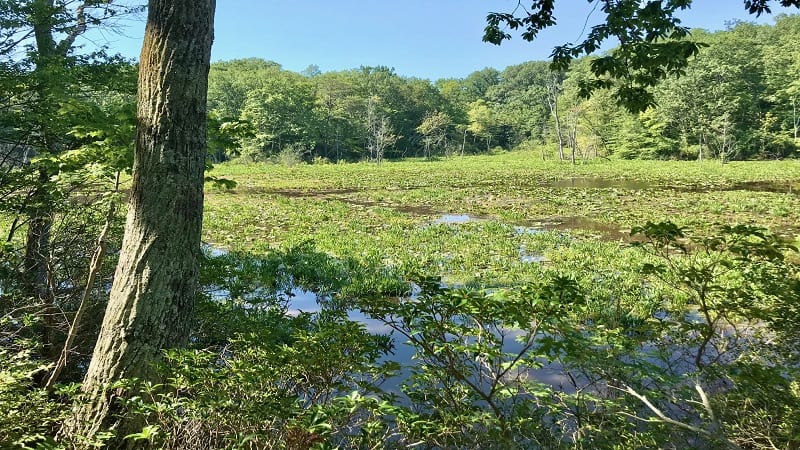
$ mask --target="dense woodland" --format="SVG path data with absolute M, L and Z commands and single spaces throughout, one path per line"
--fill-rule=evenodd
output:
M 733 24 L 725 32 L 692 32 L 703 46 L 678 78 L 668 77 L 653 88 L 654 106 L 639 114 L 619 105 L 612 89 L 582 96 L 595 56 L 579 59 L 565 72 L 544 61 L 476 71 L 463 79 L 420 80 L 381 66 L 323 73 L 313 66 L 299 74 L 260 58 L 210 63 L 213 0 L 151 0 L 148 21 L 175 33 L 147 33 L 142 65 L 114 56 L 113 49 L 86 50 L 75 42 L 90 27 L 114 25 L 145 10 L 135 1 L 0 0 L 0 412 L 0 448 L 44 449 L 101 448 L 261 448 L 796 449 L 800 444 L 798 363 L 800 282 L 797 260 L 797 152 L 800 145 L 800 15 L 778 16 L 773 25 Z M 314 295 L 312 311 L 298 311 L 294 297 Z M 539 377 L 542 371 L 558 372 L 556 383 Z
M 579 97 L 579 82 L 587 77 L 590 59 L 579 60 L 567 73 L 551 72 L 548 61 L 529 62 L 499 70 L 487 67 L 461 79 L 424 80 L 405 77 L 386 67 L 363 67 L 349 71 L 321 73 L 313 65 L 300 74 L 283 70 L 279 64 L 258 59 L 214 63 L 210 76 L 209 108 L 218 121 L 238 120 L 251 126 L 253 135 L 244 140 L 240 154 L 253 160 L 263 160 L 286 151 L 310 162 L 318 157 L 329 161 L 434 156 L 486 152 L 496 147 L 508 150 L 549 146 L 543 157 L 565 159 L 599 157 L 634 159 L 777 159 L 791 157 L 796 150 L 800 120 L 800 46 L 800 16 L 781 16 L 771 25 L 731 24 L 729 30 L 712 33 L 696 30 L 692 37 L 706 45 L 683 76 L 665 80 L 655 91 L 656 106 L 636 115 L 617 105 L 609 92 L 598 92 L 589 99 Z M 217 160 L 232 156 L 221 151 L 215 154 Z

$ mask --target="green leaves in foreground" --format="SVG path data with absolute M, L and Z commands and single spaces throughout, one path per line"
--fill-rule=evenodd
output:
M 0 448 L 20 448 L 24 449 L 45 448 L 54 443 L 53 436 L 61 421 L 68 412 L 68 402 L 60 402 L 43 389 L 37 387 L 35 379 L 37 375 L 49 369 L 47 365 L 33 358 L 29 343 L 22 343 L 21 348 L 15 349 L 10 346 L 0 348 L 0 408 L 3 412 L 0 416 Z M 73 393 L 69 387 L 59 387 L 56 394 L 68 399 Z
M 796 349 L 800 341 L 798 333 L 798 306 L 800 302 L 800 273 L 797 266 L 786 256 L 798 252 L 795 246 L 762 228 L 746 225 L 721 226 L 711 237 L 694 237 L 671 223 L 649 223 L 632 231 L 648 238 L 639 246 L 655 257 L 654 263 L 644 264 L 644 272 L 655 282 L 664 283 L 679 293 L 666 304 L 665 329 L 659 344 L 674 343 L 682 354 L 687 373 L 706 386 L 718 386 L 705 407 L 710 420 L 714 421 L 714 407 L 721 418 L 715 434 L 761 448 L 783 442 L 790 447 L 800 442 L 794 430 L 798 429 L 797 412 L 800 407 L 800 386 L 796 381 L 799 375 Z
M 314 267 L 337 278 L 347 266 L 309 245 L 260 261 L 235 260 L 235 253 L 221 258 L 206 282 L 232 289 L 239 282 L 239 300 L 200 301 L 194 349 L 167 352 L 160 368 L 165 384 L 137 386 L 139 394 L 126 405 L 127 413 L 141 416 L 143 429 L 128 436 L 139 445 L 160 448 L 495 448 L 546 449 L 695 448 L 790 448 L 798 442 L 800 391 L 797 354 L 799 282 L 792 246 L 763 229 L 747 226 L 723 226 L 706 238 L 670 223 L 649 223 L 635 230 L 642 238 L 640 255 L 628 248 L 631 269 L 612 279 L 625 289 L 596 289 L 603 272 L 545 266 L 536 281 L 511 288 L 486 291 L 447 287 L 437 277 L 419 279 L 420 293 L 405 298 L 362 296 L 355 305 L 349 297 L 322 298 L 320 312 L 288 315 L 290 304 L 260 292 L 280 266 L 302 278 L 303 268 Z M 0 361 L 10 364 L 0 397 L 10 412 L 29 411 L 24 423 L 34 423 L 38 414 L 53 418 L 44 394 L 32 386 L 30 357 L 0 352 Z M 395 330 L 392 337 L 368 333 L 363 323 L 348 320 L 348 311 L 358 308 Z M 14 436 L 32 447 L 52 435 L 45 425 Z M 629 276 L 638 281 L 639 289 L 630 289 Z M 25 394 L 32 409 L 20 409 Z
M 690 7 L 692 1 L 672 0 L 663 2 L 608 1 L 602 2 L 602 11 L 606 16 L 605 21 L 592 27 L 582 42 L 575 44 L 569 43 L 555 47 L 551 56 L 553 70 L 566 71 L 574 60 L 595 53 L 609 40 L 618 40 L 620 45 L 604 56 L 591 60 L 592 79 L 581 84 L 580 90 L 582 97 L 588 97 L 593 92 L 610 87 L 617 102 L 632 112 L 640 112 L 655 104 L 655 97 L 650 89 L 669 76 L 681 75 L 692 57 L 696 55 L 704 44 L 687 40 L 689 29 L 680 25 L 681 21 L 675 14 Z M 523 39 L 530 41 L 534 40 L 538 32 L 556 24 L 553 14 L 555 1 L 537 2 L 521 16 L 501 13 L 488 14 L 484 40 L 498 45 L 511 36 L 500 29 L 503 24 L 512 29 L 524 28 Z

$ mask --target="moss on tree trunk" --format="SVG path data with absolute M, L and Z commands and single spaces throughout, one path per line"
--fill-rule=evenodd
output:
M 204 163 L 206 150 L 206 106 L 207 84 L 213 29 L 214 0 L 150 0 L 147 26 L 140 61 L 137 135 L 132 188 L 129 200 L 124 239 L 107 310 L 83 387 L 82 399 L 61 432 L 71 439 L 93 438 L 99 430 L 113 429 L 118 438 L 139 430 L 135 421 L 121 414 L 117 401 L 128 393 L 106 388 L 117 380 L 132 378 L 152 380 L 152 363 L 159 358 L 163 349 L 185 345 L 188 337 L 198 275 L 202 216 Z

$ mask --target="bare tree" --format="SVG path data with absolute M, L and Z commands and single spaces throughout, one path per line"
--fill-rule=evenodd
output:
M 379 99 L 377 96 L 371 96 L 367 102 L 367 125 L 368 129 L 367 140 L 367 148 L 370 154 L 370 159 L 380 164 L 383 158 L 385 150 L 395 144 L 399 138 L 394 132 L 388 117 L 380 112 L 378 107 Z
M 559 73 L 553 72 L 548 80 L 546 98 L 549 108 L 554 120 L 554 126 L 557 139 L 560 160 L 564 161 L 564 140 L 560 120 L 558 105 L 562 89 L 561 83 L 563 77 Z

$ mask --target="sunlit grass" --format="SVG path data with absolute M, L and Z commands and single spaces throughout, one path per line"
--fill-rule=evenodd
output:
M 420 275 L 442 276 L 450 284 L 486 287 L 514 285 L 537 279 L 543 270 L 562 270 L 572 273 L 611 273 L 628 271 L 641 256 L 627 245 L 629 229 L 644 222 L 669 220 L 701 230 L 728 223 L 747 223 L 767 227 L 791 237 L 796 233 L 800 196 L 794 194 L 733 189 L 738 183 L 755 182 L 797 183 L 800 178 L 800 163 L 793 161 L 769 162 L 740 162 L 723 165 L 715 162 L 635 161 L 597 160 L 578 165 L 538 159 L 538 154 L 520 152 L 489 156 L 460 157 L 435 161 L 410 160 L 398 162 L 318 165 L 221 164 L 214 169 L 214 175 L 229 178 L 239 183 L 232 191 L 207 188 L 204 239 L 220 246 L 261 254 L 309 243 L 318 251 L 404 278 Z M 442 214 L 466 214 L 472 219 L 464 223 L 438 223 Z M 602 179 L 599 187 L 563 187 L 563 180 L 575 179 L 578 186 Z M 543 232 L 521 233 L 514 226 L 547 230 Z

